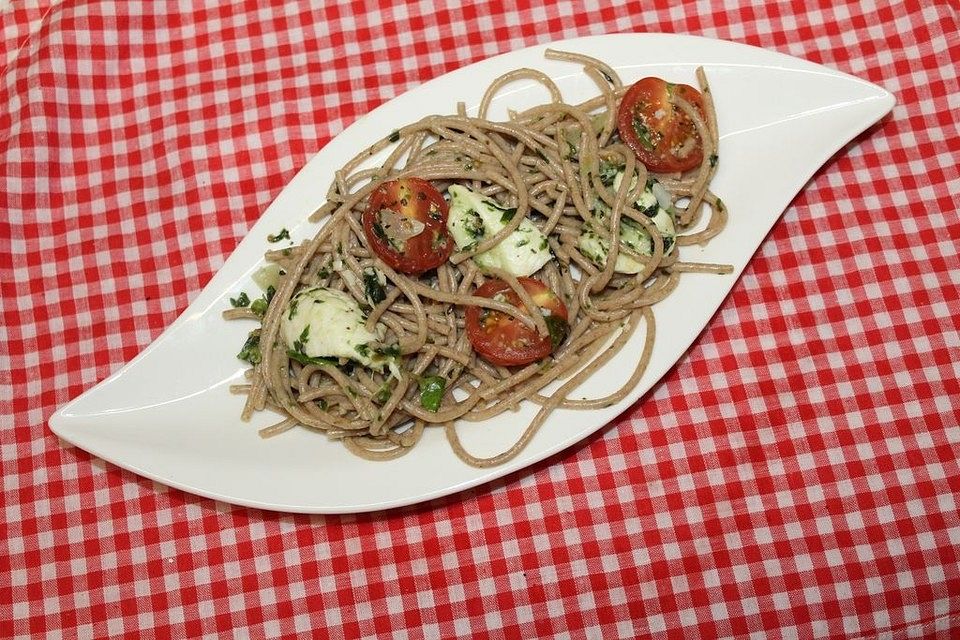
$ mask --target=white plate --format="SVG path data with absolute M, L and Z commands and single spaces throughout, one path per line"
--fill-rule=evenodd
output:
M 684 247 L 684 258 L 734 264 L 732 276 L 685 275 L 675 293 L 655 308 L 658 336 L 648 371 L 627 398 L 611 408 L 588 412 L 556 411 L 520 456 L 497 468 L 479 470 L 465 465 L 450 450 L 440 430 L 430 430 L 411 454 L 392 462 L 364 462 L 318 434 L 301 429 L 264 441 L 256 431 L 270 422 L 272 414 L 246 424 L 238 419 L 243 399 L 228 393 L 228 386 L 241 378 L 244 367 L 235 357 L 252 323 L 224 323 L 220 313 L 240 290 L 256 291 L 249 277 L 261 263 L 267 235 L 287 226 L 297 240 L 313 235 L 318 227 L 305 220 L 321 203 L 334 171 L 357 151 L 400 126 L 436 111 L 452 112 L 458 99 L 475 109 L 488 82 L 513 68 L 540 68 L 558 83 L 567 101 L 574 102 L 595 95 L 597 90 L 576 65 L 543 59 L 544 45 L 494 57 L 435 79 L 375 109 L 336 137 L 297 174 L 189 308 L 152 344 L 117 373 L 60 409 L 50 420 L 51 429 L 63 439 L 117 465 L 170 486 L 231 503 L 284 511 L 319 513 L 361 512 L 415 503 L 475 486 L 536 462 L 590 435 L 630 406 L 676 362 L 708 322 L 775 221 L 815 171 L 843 145 L 891 110 L 894 96 L 878 86 L 809 62 L 741 44 L 664 34 L 624 34 L 574 39 L 549 46 L 596 56 L 615 67 L 627 83 L 651 74 L 694 85 L 694 67 L 705 66 L 719 114 L 721 165 L 712 187 L 730 209 L 730 225 L 704 250 Z M 530 411 L 459 427 L 466 447 L 478 455 L 499 452 L 520 432 Z M 627 378 L 643 337 L 640 329 L 632 343 L 574 395 L 594 397 Z M 542 101 L 546 92 L 525 82 L 510 86 L 497 108 L 528 106 Z

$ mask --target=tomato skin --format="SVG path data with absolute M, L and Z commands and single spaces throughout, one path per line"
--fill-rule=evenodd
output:
M 637 157 L 649 170 L 660 173 L 683 172 L 698 166 L 703 159 L 703 146 L 693 121 L 677 106 L 670 101 L 671 93 L 684 99 L 696 108 L 702 116 L 704 111 L 702 94 L 696 89 L 686 84 L 671 84 L 659 78 L 648 77 L 640 80 L 630 87 L 622 99 L 618 112 L 618 128 L 622 139 L 634 152 Z
M 370 248 L 391 268 L 406 274 L 418 275 L 435 268 L 446 262 L 453 250 L 455 245 L 447 230 L 448 206 L 439 191 L 428 182 L 420 178 L 410 177 L 384 182 L 375 189 L 370 197 L 368 206 L 362 216 L 364 232 Z M 383 210 L 394 212 L 395 218 L 408 224 L 422 225 L 422 232 L 402 239 L 392 239 L 384 230 Z
M 523 365 L 543 359 L 553 351 L 555 343 L 550 336 L 541 336 L 534 328 L 530 328 L 514 317 L 497 311 L 470 305 L 465 311 L 467 335 L 475 351 L 482 357 L 493 364 L 507 366 Z M 518 281 L 539 307 L 550 312 L 545 318 L 551 322 L 561 321 L 565 333 L 568 319 L 568 311 L 558 296 L 539 280 L 522 276 Z M 508 303 L 521 308 L 520 298 L 505 281 L 491 278 L 475 291 L 475 296 L 490 298 L 502 293 Z

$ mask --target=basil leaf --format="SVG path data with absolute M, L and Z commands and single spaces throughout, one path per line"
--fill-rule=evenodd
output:
M 267 236 L 267 240 L 271 243 L 275 243 L 280 241 L 284 239 L 290 239 L 290 235 L 288 230 L 286 228 L 282 228 L 280 232 L 276 234 L 271 234 Z
M 418 383 L 420 392 L 420 402 L 422 407 L 428 411 L 435 412 L 439 409 L 446 385 L 446 379 L 441 376 L 424 376 L 419 379 Z
M 380 304 L 386 297 L 385 288 L 380 282 L 376 271 L 372 268 L 368 268 L 363 270 L 363 277 L 365 296 L 373 305 Z
M 604 161 L 599 162 L 599 177 L 602 184 L 608 187 L 612 187 L 615 181 L 617 174 L 624 169 L 624 166 L 615 163 Z
M 375 353 L 387 358 L 399 358 L 401 354 L 400 350 L 398 345 L 388 345 L 376 348 Z
M 652 151 L 656 148 L 657 144 L 654 140 L 655 134 L 649 130 L 645 124 L 638 118 L 634 117 L 632 121 L 633 129 L 642 145 L 647 149 Z
M 287 357 L 304 365 L 331 366 L 336 366 L 337 363 L 334 359 L 322 357 L 311 357 L 288 348 L 287 353 Z
M 568 322 L 559 316 L 551 314 L 543 317 L 548 329 L 551 339 L 552 351 L 560 346 L 566 338 L 569 332 L 569 326 Z
M 230 298 L 231 305 L 235 308 L 242 308 L 246 307 L 250 304 L 250 300 L 245 292 L 241 292 L 237 298 Z
M 260 329 L 250 332 L 250 333 L 240 352 L 237 354 L 237 358 L 255 365 L 261 362 L 262 356 L 260 348 Z

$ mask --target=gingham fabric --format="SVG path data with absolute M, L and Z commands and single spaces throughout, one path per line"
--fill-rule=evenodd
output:
M 1 0 L 0 155 L 0 455 L 0 637 L 397 637 L 948 638 L 960 635 L 960 321 L 957 199 L 960 194 L 960 39 L 956 4 L 948 0 L 878 4 L 759 0 L 723 9 L 710 2 L 660 3 L 490 2 L 194 2 Z M 294 173 L 333 136 L 371 108 L 431 78 L 494 54 L 562 38 L 626 31 L 691 33 L 762 46 L 846 71 L 886 87 L 898 98 L 894 112 L 831 159 L 794 200 L 703 335 L 657 386 L 619 420 L 582 444 L 495 483 L 420 506 L 352 517 L 293 516 L 234 507 L 157 485 L 57 441 L 45 423 L 53 411 L 129 361 L 187 306 Z

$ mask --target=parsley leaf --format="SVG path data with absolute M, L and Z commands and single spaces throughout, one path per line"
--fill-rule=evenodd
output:
M 284 239 L 290 239 L 290 235 L 288 230 L 286 228 L 282 228 L 278 234 L 271 234 L 267 236 L 267 240 L 271 243 L 275 243 L 280 241 Z
M 445 391 L 446 381 L 442 376 L 424 376 L 419 379 L 418 384 L 420 392 L 420 402 L 422 407 L 427 410 L 433 412 L 438 411 Z
M 258 329 L 249 333 L 248 337 L 241 350 L 237 355 L 237 358 L 255 365 L 261 363 L 262 357 L 260 346 L 260 330 Z
M 230 298 L 230 302 L 233 308 L 242 308 L 246 307 L 250 304 L 250 300 L 245 292 L 241 292 L 237 298 Z

